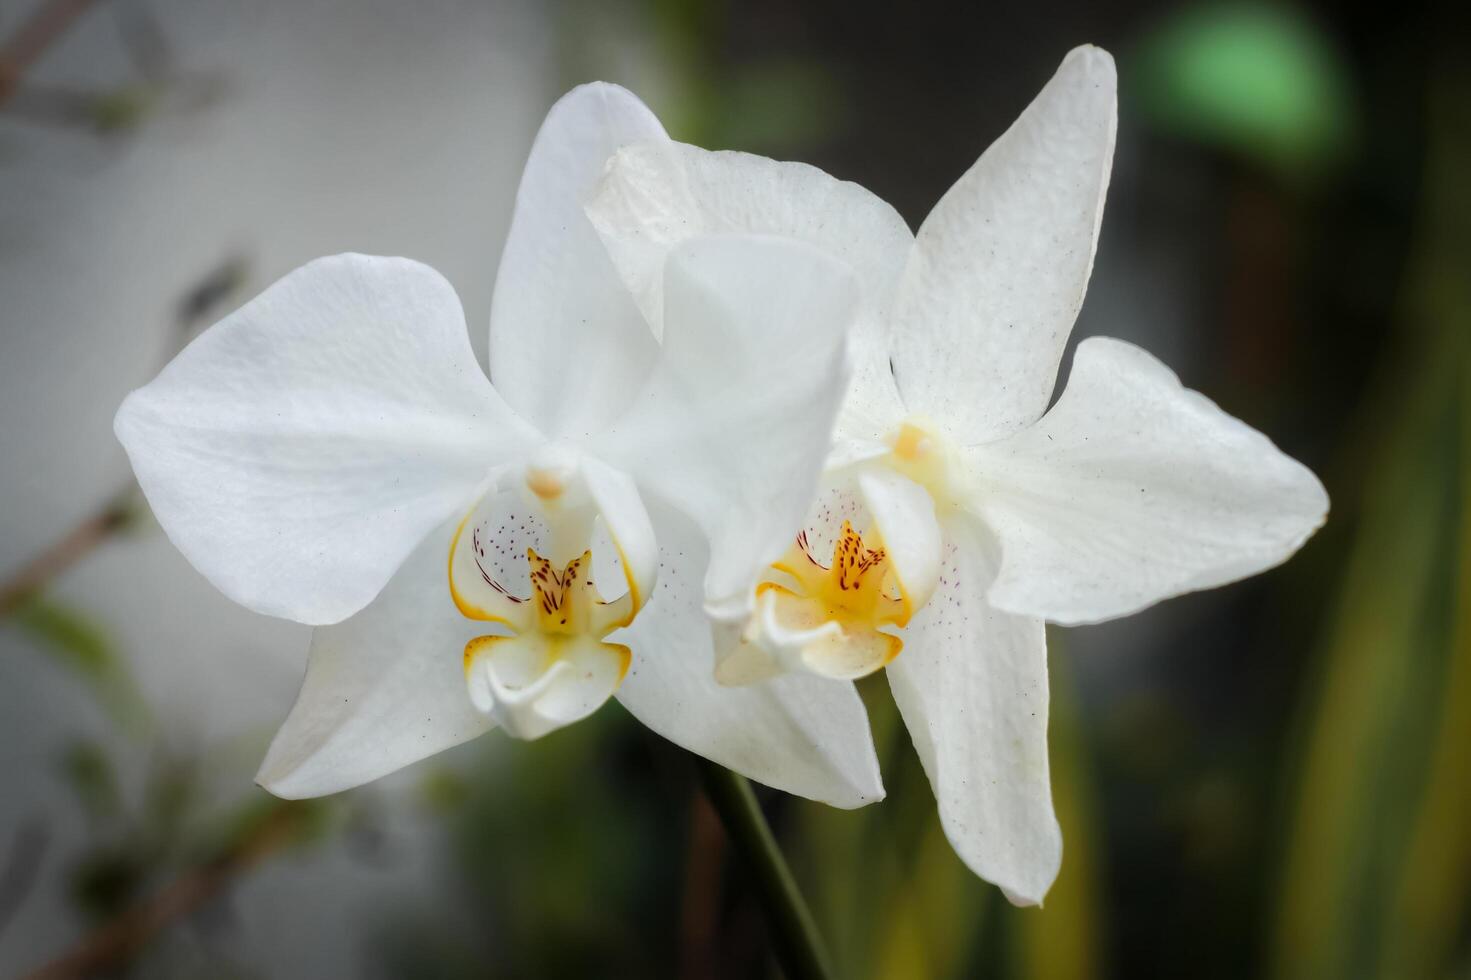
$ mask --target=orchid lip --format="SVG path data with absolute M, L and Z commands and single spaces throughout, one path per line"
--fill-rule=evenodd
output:
M 622 474 L 560 443 L 539 448 L 523 468 L 508 470 L 461 521 L 451 541 L 448 558 L 448 588 L 458 610 L 469 619 L 500 625 L 506 632 L 475 637 L 464 648 L 464 673 L 472 704 L 514 737 L 534 738 L 587 716 L 614 694 L 627 674 L 632 655 L 628 648 L 604 642 L 606 635 L 631 623 L 650 587 L 646 556 L 658 553 L 636 493 L 619 495 L 632 486 Z
M 887 629 L 905 625 L 913 611 L 893 573 L 888 554 L 871 533 L 867 540 L 845 520 L 828 565 L 813 555 L 804 531 L 785 555 L 771 567 L 783 581 L 767 581 L 757 588 L 757 607 L 743 651 L 722 663 L 717 675 L 725 683 L 747 683 L 784 669 L 797 669 L 836 679 L 856 679 L 882 668 L 902 651 L 903 641 Z

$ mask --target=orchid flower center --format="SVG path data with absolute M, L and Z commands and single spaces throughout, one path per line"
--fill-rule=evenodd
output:
M 790 669 L 839 678 L 858 678 L 886 666 L 902 651 L 903 641 L 897 633 L 929 599 L 937 584 L 943 549 L 937 515 L 955 504 L 959 488 L 955 449 L 938 428 L 919 418 L 906 419 L 883 442 L 888 450 L 830 473 L 826 490 L 804 530 L 756 590 L 756 610 L 744 634 L 745 643 L 719 664 L 716 677 L 729 684 L 749 683 Z M 813 536 L 840 524 L 829 564 L 809 546 Z
M 774 569 L 791 577 L 790 587 L 771 580 L 758 587 L 758 615 L 764 617 L 767 628 L 791 641 L 792 665 L 830 677 L 855 678 L 874 672 L 893 660 L 902 649 L 902 639 L 880 628 L 905 624 L 911 612 L 895 582 L 889 558 L 874 532 L 865 540 L 846 519 L 834 544 L 830 565 L 825 565 L 812 554 L 805 530 Z
M 757 587 L 757 610 L 747 629 L 746 642 L 736 654 L 717 666 L 717 678 L 725 683 L 745 683 L 786 670 L 800 670 L 838 679 L 856 679 L 878 670 L 894 659 L 902 649 L 902 639 L 883 628 L 903 626 L 913 612 L 894 574 L 889 555 L 873 530 L 866 539 L 845 519 L 833 547 L 830 565 L 813 554 L 806 531 L 799 534 L 794 545 L 772 566 L 775 576 Z
M 646 518 L 635 495 L 633 521 L 625 511 L 610 517 L 588 476 L 584 460 L 556 449 L 536 454 L 511 484 L 488 494 L 463 520 L 450 547 L 448 587 L 462 615 L 498 625 L 503 631 L 474 638 L 464 648 L 463 664 L 471 702 L 515 737 L 534 738 L 591 714 L 615 692 L 632 664 L 629 647 L 604 641 L 609 633 L 632 622 L 648 583 L 641 588 L 615 531 L 632 529 L 642 539 Z M 627 587 L 606 599 L 598 579 L 607 582 L 622 581 Z M 652 539 L 636 541 L 636 554 L 653 553 Z
M 824 565 L 810 552 L 806 531 L 800 532 L 795 545 L 772 567 L 793 577 L 803 597 L 824 607 L 828 618 L 863 622 L 874 627 L 889 624 L 901 625 L 908 617 L 903 600 L 889 595 L 890 563 L 884 548 L 872 546 L 845 520 L 834 546 L 831 565 Z M 775 590 L 793 595 L 800 593 L 773 582 L 763 584 L 757 591 Z

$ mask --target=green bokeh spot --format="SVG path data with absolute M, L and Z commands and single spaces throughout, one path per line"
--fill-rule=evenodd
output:
M 1146 121 L 1174 135 L 1237 152 L 1291 179 L 1329 170 L 1352 146 L 1355 112 L 1344 66 L 1333 44 L 1300 12 L 1290 7 L 1241 2 L 1194 7 L 1163 22 L 1140 46 L 1132 78 L 1126 77 L 1126 92 L 1136 99 Z

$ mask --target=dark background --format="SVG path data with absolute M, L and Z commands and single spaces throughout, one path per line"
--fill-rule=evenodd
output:
M 742 976 L 774 974 L 759 910 L 685 759 L 610 704 L 594 720 L 526 746 L 492 736 L 372 787 L 314 804 L 281 805 L 250 784 L 250 774 L 300 675 L 305 633 L 230 609 L 169 550 L 138 506 L 108 426 L 114 406 L 186 337 L 306 258 L 346 249 L 416 256 L 446 272 L 481 325 L 520 165 L 544 108 L 572 83 L 603 77 L 633 86 L 682 140 L 812 162 L 891 201 L 913 225 L 1022 109 L 1074 44 L 1099 43 L 1120 65 L 1120 140 L 1093 284 L 1075 334 L 1130 338 L 1321 475 L 1334 503 L 1328 526 L 1286 567 L 1105 626 L 1052 632 L 1054 789 L 1066 840 L 1063 872 L 1043 911 L 1013 909 L 954 858 L 882 679 L 865 683 L 890 797 L 855 814 L 762 795 L 844 977 L 1471 978 L 1471 184 L 1471 42 L 1464 5 L 1112 4 L 672 3 L 202 4 L 114 2 L 0 4 L 0 481 L 0 578 L 13 582 L 0 630 L 0 971 L 18 973 L 80 948 L 110 971 L 141 976 Z M 162 893 L 186 899 L 145 929 L 137 915 Z M 35 52 L 25 31 L 39 13 L 60 25 Z M 37 554 L 62 558 L 26 579 Z

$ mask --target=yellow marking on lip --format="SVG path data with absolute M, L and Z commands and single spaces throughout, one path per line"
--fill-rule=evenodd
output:
M 625 579 L 629 590 L 630 604 L 630 610 L 628 615 L 621 625 L 626 626 L 630 625 L 642 606 L 642 598 L 630 564 L 616 538 L 609 529 L 609 535 L 619 556 Z
M 899 600 L 892 597 L 885 591 L 892 572 L 886 549 L 867 547 L 862 536 L 845 520 L 833 549 L 832 565 L 824 566 L 807 551 L 805 535 L 799 536 L 797 545 L 772 566 L 796 579 L 808 599 L 827 604 L 836 617 L 868 621 L 875 625 L 889 623 L 902 626 L 908 621 L 910 610 L 901 587 Z
M 757 597 L 770 593 L 786 609 L 786 614 L 779 617 L 789 629 L 814 629 L 831 622 L 842 630 L 844 651 L 855 654 L 865 649 L 874 651 L 876 641 L 882 640 L 882 654 L 861 660 L 863 667 L 844 668 L 838 676 L 862 676 L 889 664 L 903 648 L 902 639 L 880 629 L 884 626 L 905 626 L 913 609 L 901 586 L 898 599 L 888 592 L 890 576 L 895 578 L 886 549 L 868 547 L 849 521 L 844 521 L 833 549 L 832 565 L 824 566 L 809 552 L 805 532 L 772 567 L 790 576 L 796 588 L 769 580 L 757 586 Z

